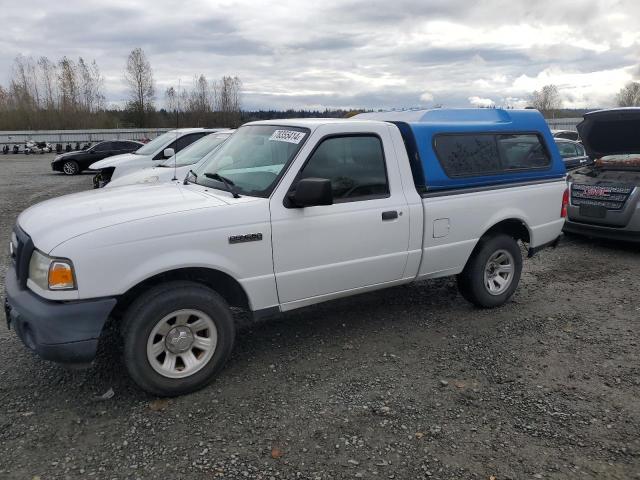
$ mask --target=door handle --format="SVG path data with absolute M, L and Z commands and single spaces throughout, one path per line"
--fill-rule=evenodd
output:
M 396 211 L 384 211 L 386 212 L 382 212 L 382 221 L 386 221 L 393 220 L 398 218 L 398 212 Z

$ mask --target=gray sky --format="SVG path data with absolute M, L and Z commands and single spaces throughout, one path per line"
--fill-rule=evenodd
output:
M 64 56 L 96 59 L 105 78 L 107 100 L 117 102 L 127 98 L 122 73 L 128 52 L 135 47 L 143 47 L 153 67 L 159 103 L 167 86 L 192 84 L 194 75 L 202 73 L 210 79 L 237 74 L 244 83 L 243 108 L 314 108 L 335 107 L 400 108 L 440 104 L 453 107 L 488 104 L 523 106 L 531 91 L 551 82 L 558 85 L 566 107 L 612 106 L 615 94 L 626 82 L 640 78 L 640 3 L 636 0 L 509 0 L 381 0 L 265 1 L 73 0 L 0 0 L 3 33 L 0 40 L 0 82 L 6 83 L 16 54 L 59 58 Z

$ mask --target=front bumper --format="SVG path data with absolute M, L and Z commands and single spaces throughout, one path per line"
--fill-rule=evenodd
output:
M 8 328 L 14 327 L 23 344 L 44 359 L 67 364 L 86 364 L 91 362 L 95 357 L 101 331 L 116 303 L 116 298 L 105 298 L 93 300 L 68 302 L 56 302 L 43 299 L 28 289 L 23 289 L 19 285 L 13 266 L 8 269 L 5 282 L 6 294 L 4 307 Z
M 564 232 L 582 235 L 590 237 L 602 238 L 623 241 L 640 243 L 640 231 L 620 228 L 615 228 L 592 224 L 570 221 L 568 218 L 563 228 Z

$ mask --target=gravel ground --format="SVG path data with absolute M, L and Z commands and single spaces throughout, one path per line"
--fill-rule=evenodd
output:
M 638 349 L 640 338 L 640 252 L 636 246 L 571 237 L 555 250 L 546 250 L 526 263 L 520 287 L 510 304 L 492 311 L 474 309 L 458 295 L 453 279 L 423 282 L 311 307 L 241 331 L 233 357 L 218 379 L 202 392 L 167 401 L 155 399 L 137 390 L 126 377 L 117 351 L 105 347 L 93 369 L 73 372 L 34 357 L 2 323 L 0 330 L 0 479 L 108 478 L 197 478 L 314 479 L 359 478 L 519 479 L 538 478 L 640 479 L 640 373 Z M 91 188 L 91 174 L 69 178 L 49 171 L 51 155 L 19 156 L 0 156 L 0 237 L 5 245 L 18 213 L 30 205 L 50 197 Z M 2 278 L 9 259 L 4 245 L 0 257 Z

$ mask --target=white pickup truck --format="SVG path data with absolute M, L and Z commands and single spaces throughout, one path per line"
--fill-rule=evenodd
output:
M 124 362 L 131 377 L 143 390 L 160 395 L 176 395 L 200 389 L 215 377 L 233 348 L 236 329 L 230 306 L 244 308 L 259 318 L 332 299 L 429 278 L 457 275 L 461 296 L 481 307 L 496 307 L 507 301 L 516 289 L 523 265 L 519 240 L 528 246 L 530 254 L 557 241 L 562 231 L 568 198 L 563 162 L 542 116 L 535 111 L 473 110 L 434 110 L 368 114 L 350 119 L 316 119 L 265 121 L 245 124 L 206 162 L 202 163 L 181 183 L 101 189 L 65 196 L 33 206 L 20 214 L 11 241 L 12 265 L 7 273 L 5 310 L 8 321 L 25 344 L 45 359 L 78 364 L 92 362 L 107 319 L 117 323 L 122 333 Z

